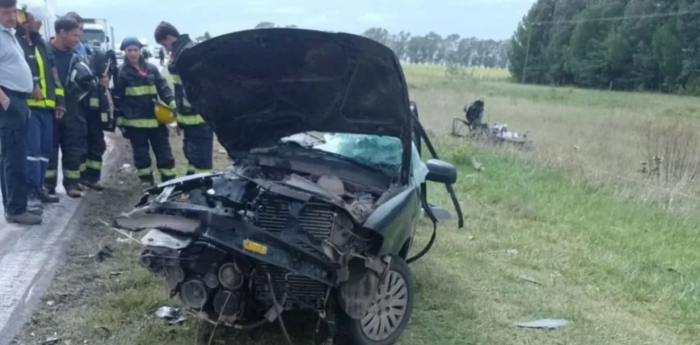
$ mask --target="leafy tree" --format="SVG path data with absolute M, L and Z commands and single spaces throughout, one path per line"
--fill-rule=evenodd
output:
M 444 38 L 437 33 L 431 32 L 424 36 L 415 36 L 405 30 L 395 34 L 390 33 L 387 29 L 379 27 L 373 27 L 364 31 L 362 35 L 378 42 L 392 49 L 398 58 L 404 62 L 445 65 L 454 67 L 456 71 L 461 71 L 462 66 L 484 66 L 496 68 L 505 68 L 508 64 L 508 51 L 509 45 L 508 41 L 481 40 L 473 37 L 469 38 L 462 38 L 457 34 L 451 34 Z M 271 22 L 262 22 L 254 27 L 259 29 L 279 27 Z M 297 26 L 291 25 L 286 27 L 294 28 Z
M 201 36 L 199 36 L 195 38 L 195 42 L 199 43 L 207 40 L 211 39 L 211 36 L 208 31 Z
M 517 80 L 532 83 L 581 86 L 600 88 L 657 90 L 666 91 L 690 90 L 700 91 L 700 17 L 700 0 L 537 0 L 519 24 L 510 41 L 507 55 L 509 69 Z M 491 54 L 481 52 L 477 63 L 490 65 Z
M 261 22 L 255 26 L 255 29 L 261 29 L 270 28 L 274 28 L 275 26 L 275 24 L 271 22 Z

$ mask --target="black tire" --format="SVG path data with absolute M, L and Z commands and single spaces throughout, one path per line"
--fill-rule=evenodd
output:
M 396 316 L 396 311 L 401 309 L 399 305 L 405 301 L 405 305 L 402 316 L 396 326 L 390 323 L 392 330 L 385 337 L 372 339 L 367 333 L 373 334 L 367 330 L 362 321 L 370 316 L 372 321 L 379 319 L 383 319 L 378 323 L 385 322 L 391 317 L 382 318 L 381 313 L 372 317 L 368 314 L 363 319 L 357 320 L 353 320 L 339 308 L 337 315 L 338 334 L 336 334 L 336 344 L 360 345 L 390 345 L 395 343 L 400 337 L 406 329 L 412 315 L 413 306 L 415 297 L 414 275 L 411 269 L 404 259 L 397 256 L 393 256 L 391 262 L 390 268 L 386 275 L 385 279 L 380 283 L 380 292 L 387 285 L 391 291 L 391 287 L 397 287 L 397 291 L 392 294 L 396 299 L 387 298 L 384 302 L 394 304 L 393 306 L 385 306 L 393 311 L 391 315 Z M 403 281 L 406 287 L 400 287 L 399 279 Z M 405 293 L 405 299 L 400 297 Z M 377 307 L 373 303 L 373 307 Z

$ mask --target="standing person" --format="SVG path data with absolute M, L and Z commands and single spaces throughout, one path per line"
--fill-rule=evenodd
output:
M 69 12 L 64 16 L 66 17 L 74 19 L 80 26 L 80 33 L 81 35 L 80 40 L 82 39 L 82 34 L 84 26 L 84 21 L 83 19 L 78 13 L 74 12 Z M 88 58 L 90 52 L 88 48 L 80 41 L 79 41 L 78 45 L 74 48 L 79 56 L 84 58 Z
M 69 197 L 78 198 L 82 196 L 79 185 L 81 178 L 81 160 L 85 151 L 86 121 L 80 109 L 79 103 L 85 95 L 79 94 L 71 94 L 67 92 L 65 98 L 66 112 L 62 119 L 56 122 L 54 128 L 53 153 L 49 163 L 49 170 L 56 171 L 58 164 L 57 153 L 60 148 L 62 156 L 63 185 Z M 68 85 L 72 66 L 81 61 L 75 49 L 80 41 L 80 25 L 75 19 L 63 16 L 55 22 L 55 28 L 56 36 L 50 41 L 50 54 L 53 55 L 60 82 L 64 85 Z M 55 194 L 57 183 L 57 175 L 47 173 L 45 184 L 50 194 Z
M 84 118 L 86 119 L 86 132 L 85 142 L 83 143 L 84 151 L 81 160 L 80 169 L 81 179 L 76 188 L 80 191 L 85 191 L 84 187 L 85 179 L 96 174 L 93 172 L 87 172 L 87 168 L 88 164 L 87 160 L 87 156 L 89 149 L 89 142 L 92 134 L 92 138 L 97 138 L 97 136 L 90 132 L 91 125 L 90 120 L 94 112 L 94 107 L 99 108 L 99 105 L 95 106 L 93 99 L 99 90 L 95 90 L 89 99 L 82 100 L 79 105 Z M 81 60 L 89 66 L 91 65 L 91 60 L 94 54 L 91 49 L 84 45 L 82 41 L 82 36 L 84 28 L 84 19 L 76 12 L 68 12 L 65 16 L 73 19 L 80 25 L 80 39 L 78 45 L 74 48 Z M 103 188 L 98 184 L 95 189 L 102 190 Z M 102 75 L 100 73 L 95 75 Z M 99 134 L 102 135 L 101 131 Z
M 174 109 L 175 105 L 172 92 L 156 66 L 146 62 L 141 55 L 142 44 L 135 38 L 125 38 L 120 49 L 125 51 L 125 61 L 120 67 L 114 80 L 114 89 L 115 99 L 119 100 L 120 115 L 117 119 L 117 124 L 121 127 L 132 146 L 135 167 L 143 185 L 150 188 L 154 183 L 154 177 L 151 168 L 150 147 L 155 155 L 162 182 L 172 179 L 176 176 L 174 159 L 169 141 L 169 129 L 165 125 L 158 122 L 154 113 L 155 100 L 159 98 Z
M 157 27 L 155 31 L 155 41 L 164 47 L 170 54 L 170 60 L 168 64 L 168 70 L 173 82 L 178 111 L 177 120 L 179 126 L 184 130 L 184 152 L 189 164 L 187 174 L 211 172 L 213 167 L 213 132 L 211 128 L 192 105 L 187 98 L 176 67 L 177 59 L 184 50 L 193 47 L 194 43 L 187 34 L 182 34 L 170 23 L 163 21 Z
M 42 222 L 40 209 L 31 209 L 27 207 L 28 198 L 26 184 L 26 163 L 27 151 L 26 146 L 27 122 L 30 112 L 27 101 L 29 94 L 33 92 L 34 86 L 31 70 L 25 58 L 24 53 L 15 35 L 15 29 L 17 25 L 17 0 L 0 0 L 0 185 L 3 199 L 4 215 L 8 222 L 29 225 L 36 225 Z
M 159 50 L 159 56 L 160 66 L 163 66 L 164 64 L 165 55 L 163 47 L 162 46 Z
M 106 150 L 106 144 L 103 129 L 107 128 L 111 125 L 109 115 L 109 106 L 106 91 L 109 87 L 109 82 L 110 76 L 116 69 L 116 58 L 112 59 L 109 54 L 99 51 L 89 51 L 89 66 L 95 76 L 103 76 L 99 79 L 99 84 L 97 87 L 85 101 L 81 103 L 81 109 L 85 115 L 87 128 L 86 151 L 83 157 L 81 167 L 81 178 L 84 185 L 94 190 L 101 191 L 106 188 L 100 183 L 102 164 L 102 158 Z
M 48 194 L 42 187 L 49 161 L 51 156 L 54 118 L 58 119 L 62 118 L 65 112 L 64 91 L 58 79 L 57 73 L 52 56 L 48 54 L 49 48 L 39 32 L 42 25 L 41 19 L 42 9 L 37 7 L 31 7 L 24 10 L 27 21 L 17 28 L 17 38 L 23 49 L 34 80 L 34 90 L 28 102 L 31 112 L 28 123 L 27 144 L 27 182 L 30 204 L 53 203 L 60 201 L 57 196 Z

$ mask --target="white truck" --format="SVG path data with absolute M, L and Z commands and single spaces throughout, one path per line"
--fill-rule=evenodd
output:
M 83 18 L 84 22 L 83 33 L 81 41 L 86 46 L 93 50 L 98 50 L 104 52 L 114 49 L 114 28 L 108 25 L 107 20 L 94 18 Z M 18 5 L 37 8 L 42 7 L 42 34 L 44 38 L 48 40 L 55 35 L 54 25 L 58 14 L 58 0 L 20 0 Z
M 105 52 L 113 49 L 114 33 L 113 27 L 109 26 L 105 19 L 88 18 L 84 18 L 84 24 L 82 38 L 81 40 L 84 45 L 92 50 Z

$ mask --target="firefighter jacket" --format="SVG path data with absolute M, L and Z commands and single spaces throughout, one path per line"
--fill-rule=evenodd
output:
M 114 90 L 115 100 L 118 100 L 119 116 L 117 119 L 117 125 L 121 127 L 152 128 L 156 128 L 160 125 L 155 116 L 155 106 L 154 101 L 158 98 L 167 104 L 174 110 L 176 107 L 172 92 L 167 83 L 160 73 L 157 67 L 142 60 L 138 69 L 127 62 L 121 65 L 114 80 Z
M 114 75 L 117 69 L 116 64 L 116 59 L 110 54 L 98 51 L 88 51 L 89 57 L 87 62 L 93 73 L 96 77 L 98 87 L 89 95 L 87 107 L 91 110 L 92 116 L 99 116 L 102 129 L 108 131 L 114 131 L 115 121 L 110 110 L 110 104 L 107 95 L 107 91 L 99 82 L 100 78 L 105 74 L 110 78 Z
M 16 33 L 17 39 L 25 54 L 27 61 L 32 73 L 35 87 L 40 87 L 44 99 L 38 101 L 31 97 L 28 100 L 29 108 L 58 109 L 65 110 L 64 90 L 58 77 L 55 67 L 52 51 L 45 40 L 37 33 L 32 32 L 28 33 L 23 27 L 18 26 Z M 27 34 L 33 43 L 30 45 L 27 39 Z
M 185 50 L 194 46 L 193 41 L 188 37 L 190 36 L 185 34 L 179 36 L 177 40 L 175 41 L 168 66 L 168 71 L 172 78 L 174 89 L 174 94 L 178 111 L 177 120 L 180 125 L 190 126 L 203 124 L 205 121 L 192 106 L 186 96 L 182 83 L 175 65 L 178 58 Z

